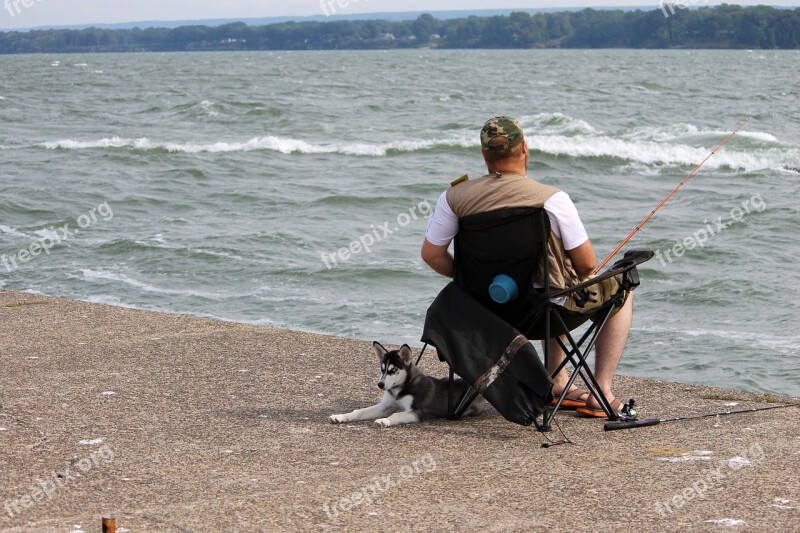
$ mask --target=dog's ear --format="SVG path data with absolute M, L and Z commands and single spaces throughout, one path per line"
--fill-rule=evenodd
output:
M 375 340 L 373 343 L 373 347 L 377 356 L 379 360 L 383 360 L 383 358 L 388 351 L 385 347 Z
M 411 363 L 413 356 L 411 348 L 405 343 L 399 350 L 399 354 L 406 365 L 408 365 Z

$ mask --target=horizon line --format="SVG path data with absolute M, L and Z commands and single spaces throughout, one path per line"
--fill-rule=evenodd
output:
M 465 10 L 449 9 L 430 11 L 426 10 L 361 12 L 344 14 L 284 15 L 223 18 L 179 19 L 165 19 L 137 20 L 118 22 L 100 22 L 69 24 L 55 24 L 13 28 L 0 28 L 0 32 L 18 32 L 60 30 L 76 30 L 92 28 L 107 29 L 121 29 L 139 27 L 143 29 L 161 26 L 173 28 L 192 25 L 203 25 L 213 27 L 241 22 L 264 20 L 264 25 L 291 21 L 304 22 L 343 20 L 379 20 L 383 17 L 392 16 L 431 14 L 459 14 L 489 12 L 493 13 L 508 12 L 556 12 L 579 11 L 586 9 L 609 10 L 623 10 L 630 11 L 646 9 L 658 9 L 665 4 L 674 3 L 661 0 L 657 3 L 634 6 L 617 6 L 613 5 L 599 6 L 508 8 L 463 9 Z M 777 9 L 797 9 L 800 4 L 792 6 L 780 6 L 765 4 L 747 5 L 732 3 L 731 5 L 743 7 L 756 7 L 756 5 L 763 5 Z M 722 4 L 687 6 L 688 9 L 697 9 L 705 7 L 715 7 Z M 272 19 L 276 22 L 265 22 Z

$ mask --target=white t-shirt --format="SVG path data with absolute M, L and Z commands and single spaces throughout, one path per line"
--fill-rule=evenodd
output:
M 544 204 L 544 208 L 548 215 L 553 233 L 562 240 L 565 250 L 572 250 L 588 241 L 588 236 L 574 204 L 566 192 L 560 191 L 548 199 Z M 426 240 L 435 245 L 449 245 L 458 232 L 458 218 L 447 203 L 446 191 L 439 196 L 434 214 L 428 221 L 426 232 Z

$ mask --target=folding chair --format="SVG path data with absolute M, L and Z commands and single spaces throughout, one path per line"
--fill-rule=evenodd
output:
M 509 421 L 524 424 L 535 424 L 539 431 L 550 431 L 552 422 L 572 384 L 579 376 L 591 394 L 597 398 L 609 420 L 620 419 L 601 390 L 587 362 L 587 357 L 615 308 L 624 303 L 625 293 L 640 285 L 636 266 L 653 257 L 653 252 L 630 252 L 607 271 L 573 287 L 553 290 L 550 285 L 550 258 L 548 252 L 550 225 L 546 212 L 540 208 L 509 208 L 468 216 L 459 221 L 459 231 L 455 239 L 455 279 L 441 291 L 428 310 L 422 341 L 437 348 L 438 356 L 450 367 L 450 382 L 457 373 L 472 386 L 457 402 L 450 394 L 450 418 L 459 418 L 478 394 L 482 394 Z M 553 303 L 553 299 L 579 294 L 579 302 L 590 300 L 592 286 L 616 275 L 620 288 L 614 295 L 590 314 L 575 313 Z M 501 304 L 492 299 L 488 288 L 499 273 L 511 277 L 516 283 L 518 294 L 512 301 Z M 551 355 L 548 341 L 555 337 L 566 356 L 551 377 L 547 372 L 530 340 L 544 340 L 545 366 Z M 568 362 L 574 369 L 561 395 L 551 407 L 553 378 Z M 591 319 L 591 324 L 578 340 L 571 332 Z M 537 279 L 542 287 L 533 286 Z

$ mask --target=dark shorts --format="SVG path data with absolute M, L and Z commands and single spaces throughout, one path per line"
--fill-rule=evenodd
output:
M 587 288 L 588 294 L 582 296 L 582 292 L 570 294 L 562 306 L 566 309 L 584 315 L 592 315 L 597 309 L 610 300 L 619 292 L 622 278 L 622 274 L 609 278 Z M 626 300 L 628 295 L 626 291 L 625 298 Z M 614 312 L 618 312 L 618 307 Z

